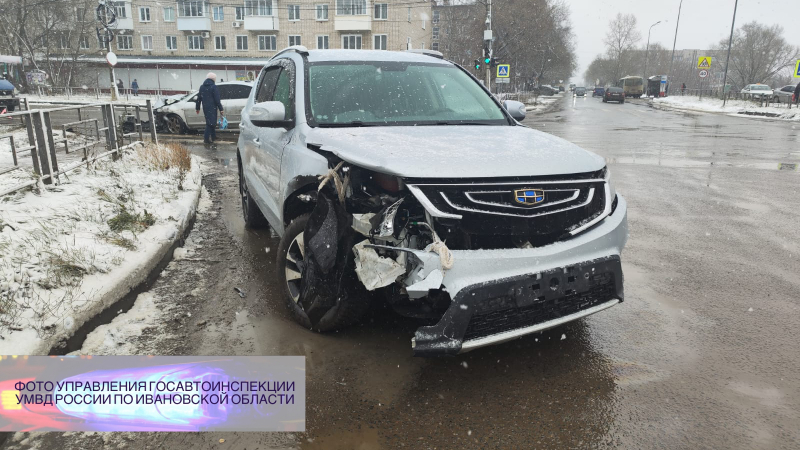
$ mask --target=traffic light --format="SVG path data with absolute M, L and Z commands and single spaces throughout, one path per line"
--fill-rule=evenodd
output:
M 489 64 L 490 64 L 492 60 L 491 55 L 491 51 L 488 46 L 485 46 L 484 49 L 484 63 L 488 65 Z
M 500 64 L 500 62 L 499 58 L 495 57 L 494 57 L 492 58 L 491 59 L 491 66 L 494 67 L 495 67 Z
M 474 66 L 476 70 L 480 70 L 481 69 L 481 65 L 480 60 L 476 59 L 475 61 L 474 59 Z

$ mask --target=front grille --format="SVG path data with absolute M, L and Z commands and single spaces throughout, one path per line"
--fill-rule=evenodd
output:
M 570 292 L 561 298 L 543 299 L 521 308 L 516 306 L 515 301 L 509 297 L 501 297 L 486 299 L 476 304 L 473 308 L 478 312 L 472 315 L 464 337 L 464 341 L 480 338 L 537 324 L 562 317 L 567 316 L 616 298 L 614 276 L 611 272 L 594 275 L 589 291 L 580 293 Z
M 606 210 L 606 189 L 603 171 L 590 173 L 565 176 L 553 176 L 522 179 L 480 180 L 473 181 L 455 180 L 421 180 L 417 183 L 410 179 L 408 183 L 420 191 L 433 207 L 446 214 L 461 216 L 460 220 L 438 220 L 437 232 L 442 236 L 451 234 L 448 245 L 455 241 L 455 249 L 508 248 L 509 243 L 529 241 L 534 247 L 553 242 L 563 237 L 568 233 L 600 216 Z M 451 235 L 455 229 L 463 236 Z M 502 237 L 499 241 L 485 237 Z M 525 199 L 535 199 L 531 203 Z

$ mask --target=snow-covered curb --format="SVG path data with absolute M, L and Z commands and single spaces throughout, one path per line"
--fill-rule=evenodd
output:
M 558 100 L 564 99 L 564 96 L 560 93 L 553 96 L 539 96 L 535 105 L 530 104 L 526 104 L 526 112 L 532 112 L 536 114 L 543 113 L 551 110 L 554 106 L 558 104 Z
M 121 263 L 105 270 L 83 276 L 79 285 L 80 295 L 89 299 L 81 302 L 80 306 L 64 308 L 69 311 L 69 317 L 57 317 L 62 320 L 53 324 L 48 334 L 44 336 L 32 327 L 20 327 L 5 333 L 4 339 L 0 341 L 0 354 L 12 354 L 25 355 L 48 354 L 53 346 L 67 339 L 85 323 L 122 298 L 132 290 L 146 280 L 148 276 L 168 254 L 173 244 L 182 238 L 195 217 L 201 191 L 201 176 L 199 159 L 195 157 L 183 184 L 184 190 L 178 192 L 175 198 L 162 205 L 169 206 L 169 220 L 165 220 L 155 211 L 160 220 L 135 236 L 137 248 L 125 251 Z M 85 234 L 85 230 L 75 230 Z
M 735 100 L 728 101 L 723 109 L 721 100 L 714 98 L 705 99 L 701 100 L 695 97 L 674 96 L 670 97 L 649 100 L 650 106 L 657 109 L 720 114 L 738 117 L 793 121 L 800 121 L 800 108 L 793 108 L 769 106 L 762 107 L 749 101 Z

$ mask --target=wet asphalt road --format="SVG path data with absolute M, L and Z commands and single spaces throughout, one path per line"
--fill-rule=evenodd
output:
M 558 110 L 526 120 L 525 124 L 572 141 L 607 158 L 617 190 L 628 198 L 630 239 L 623 255 L 626 298 L 623 304 L 579 322 L 502 345 L 481 349 L 455 358 L 429 360 L 411 358 L 409 339 L 418 324 L 376 307 L 359 327 L 321 336 L 292 323 L 275 286 L 273 258 L 278 243 L 265 232 L 245 231 L 240 215 L 234 145 L 207 149 L 194 145 L 195 152 L 209 159 L 204 182 L 214 203 L 210 211 L 199 216 L 189 241 L 197 247 L 191 260 L 173 262 L 153 288 L 163 307 L 177 318 L 150 329 L 132 344 L 138 353 L 220 355 L 305 355 L 307 359 L 307 432 L 298 434 L 238 433 L 47 434 L 30 437 L 41 448 L 113 448 L 124 442 L 130 448 L 362 449 L 559 448 L 797 448 L 800 437 L 800 353 L 796 331 L 800 322 L 800 171 L 777 170 L 780 162 L 800 163 L 800 125 L 743 118 L 653 110 L 640 100 L 617 105 L 590 98 L 566 99 Z M 248 293 L 243 300 L 232 289 L 239 286 Z

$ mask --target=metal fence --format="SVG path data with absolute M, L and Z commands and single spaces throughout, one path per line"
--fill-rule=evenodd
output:
M 43 86 L 36 86 L 30 88 L 27 95 L 30 96 L 45 99 L 48 97 L 63 97 L 70 99 L 74 97 L 79 98 L 92 98 L 99 100 L 103 97 L 110 97 L 112 88 L 103 88 L 83 86 L 65 87 Z M 124 99 L 128 101 L 139 99 L 143 100 L 148 99 L 156 100 L 165 96 L 180 94 L 187 94 L 193 91 L 185 90 L 166 90 L 158 92 L 151 90 L 141 90 L 135 94 L 131 88 L 127 87 L 122 89 L 118 89 L 120 99 Z
M 144 142 L 144 130 L 148 127 L 151 140 L 157 143 L 156 129 L 154 125 L 152 103 L 148 100 L 146 106 L 138 105 L 103 103 L 86 104 L 29 110 L 25 101 L 26 110 L 0 115 L 0 126 L 17 129 L 0 135 L 0 142 L 9 141 L 11 154 L 11 166 L 0 166 L 0 177 L 11 175 L 16 171 L 31 169 L 36 177 L 8 186 L 6 182 L 0 189 L 0 196 L 34 185 L 40 180 L 45 184 L 59 183 L 61 176 L 82 166 L 108 156 L 119 157 L 121 150 Z M 17 141 L 20 134 L 27 138 L 27 144 Z M 142 120 L 144 113 L 147 118 L 146 122 Z
M 767 96 L 754 96 L 750 94 L 743 94 L 739 91 L 730 91 L 724 95 L 728 101 L 735 100 L 749 101 L 756 105 L 763 107 L 769 106 L 776 107 L 783 107 L 790 109 L 797 106 L 794 102 L 791 97 Z M 681 89 L 670 95 L 683 96 L 694 96 L 700 99 L 705 98 L 715 98 L 723 101 L 723 94 L 721 89 L 716 89 L 711 88 L 707 89 Z

